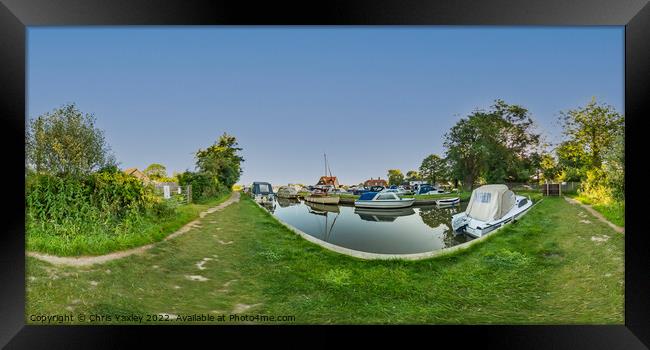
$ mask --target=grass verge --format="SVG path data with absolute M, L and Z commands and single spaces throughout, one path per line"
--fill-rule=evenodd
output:
M 27 229 L 26 236 L 26 250 L 62 256 L 101 255 L 160 241 L 189 222 L 199 217 L 199 213 L 224 201 L 229 197 L 231 193 L 223 193 L 217 197 L 205 201 L 179 206 L 173 215 L 163 218 L 156 218 L 143 216 L 141 221 L 131 226 L 128 231 L 118 234 L 107 230 L 97 231 L 87 234 L 71 235 L 58 235 L 50 234 L 46 231 L 38 230 L 31 231 Z

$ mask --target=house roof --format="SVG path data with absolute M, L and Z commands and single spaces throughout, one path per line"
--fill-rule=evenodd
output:
M 321 176 L 318 182 L 318 184 L 325 184 L 323 185 L 332 184 L 337 184 L 338 182 L 337 177 L 335 176 Z

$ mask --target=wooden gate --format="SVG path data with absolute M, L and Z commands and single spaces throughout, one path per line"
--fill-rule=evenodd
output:
M 561 184 L 557 183 L 551 183 L 553 184 L 546 183 L 541 186 L 541 191 L 544 196 L 561 196 Z

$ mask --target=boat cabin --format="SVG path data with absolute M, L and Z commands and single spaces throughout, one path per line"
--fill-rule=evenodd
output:
M 251 193 L 254 195 L 266 195 L 273 194 L 273 189 L 271 184 L 266 182 L 254 182 L 252 186 Z

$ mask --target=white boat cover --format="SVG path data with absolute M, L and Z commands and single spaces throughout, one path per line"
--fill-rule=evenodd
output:
M 473 191 L 468 205 L 465 212 L 470 217 L 482 221 L 488 222 L 502 218 L 507 212 L 511 210 L 514 205 L 516 200 L 515 195 L 506 185 L 497 184 L 485 185 L 478 188 Z

